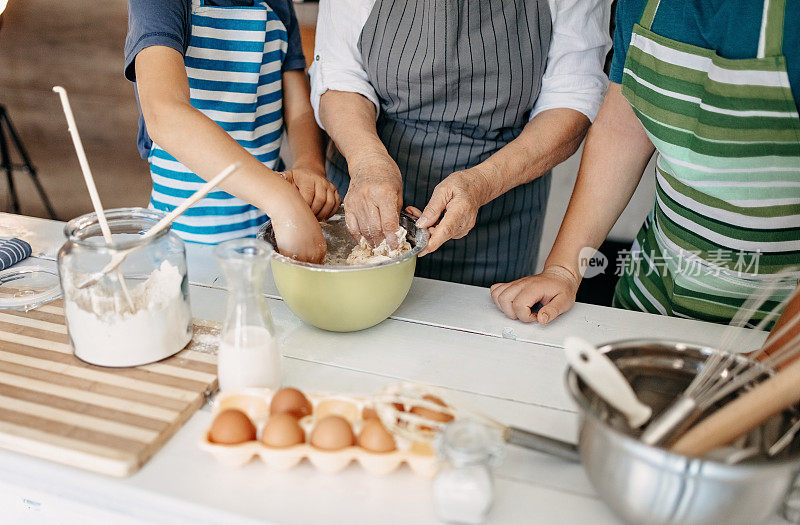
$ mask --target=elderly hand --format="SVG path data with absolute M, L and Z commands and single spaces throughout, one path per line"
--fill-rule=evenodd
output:
M 553 265 L 545 267 L 542 273 L 517 280 L 510 283 L 498 283 L 491 287 L 491 296 L 494 302 L 507 317 L 529 323 L 535 320 L 542 325 L 546 324 L 568 310 L 574 305 L 580 279 L 575 273 L 565 267 Z M 537 313 L 532 310 L 537 303 L 542 304 Z
M 479 208 L 488 202 L 490 193 L 489 177 L 481 167 L 477 166 L 472 168 L 452 173 L 435 187 L 430 201 L 422 212 L 417 222 L 417 227 L 428 228 L 430 232 L 430 239 L 426 247 L 420 254 L 421 256 L 434 252 L 445 242 L 451 239 L 463 238 L 475 225 Z M 417 210 L 409 210 L 413 215 Z
M 353 162 L 348 161 L 351 182 L 344 200 L 346 224 L 349 231 L 357 239 L 362 236 L 373 246 L 378 246 L 385 238 L 393 249 L 400 243 L 395 234 L 399 228 L 399 214 L 402 204 L 402 178 L 396 163 L 387 155 L 374 155 L 363 159 L 359 159 Z
M 283 173 L 284 178 L 289 182 L 295 185 L 315 216 L 320 220 L 327 220 L 338 210 L 341 200 L 338 192 L 334 185 L 326 179 L 324 171 L 301 167 L 295 167 Z

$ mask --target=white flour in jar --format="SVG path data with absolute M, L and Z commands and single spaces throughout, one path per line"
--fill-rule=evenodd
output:
M 129 288 L 134 307 L 131 312 L 120 289 L 112 290 L 100 283 L 82 290 L 74 284 L 82 282 L 82 277 L 64 275 L 65 310 L 69 332 L 77 357 L 89 363 L 104 366 L 135 366 L 160 360 L 176 353 L 189 343 L 192 334 L 190 309 L 181 289 L 183 276 L 179 269 L 166 260 L 144 282 Z

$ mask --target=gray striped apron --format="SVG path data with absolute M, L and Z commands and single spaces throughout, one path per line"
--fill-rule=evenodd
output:
M 451 173 L 477 165 L 521 134 L 539 93 L 551 36 L 551 19 L 547 0 L 516 0 L 488 3 L 483 0 L 377 0 L 360 35 L 359 47 L 368 77 L 382 104 L 377 126 L 378 134 L 404 176 L 404 204 L 424 209 L 436 185 Z M 534 271 L 550 183 L 549 173 L 532 182 L 518 186 L 480 209 L 475 227 L 465 238 L 448 241 L 436 252 L 418 261 L 417 276 L 482 286 L 514 280 Z M 328 176 L 344 196 L 349 184 L 346 161 L 331 144 L 328 153 Z

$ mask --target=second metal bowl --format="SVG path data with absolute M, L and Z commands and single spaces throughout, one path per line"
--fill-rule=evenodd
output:
M 588 477 L 603 500 L 629 523 L 646 524 L 751 524 L 763 521 L 778 509 L 800 466 L 800 449 L 797 439 L 777 457 L 752 459 L 736 464 L 675 454 L 665 449 L 646 445 L 637 439 L 639 431 L 629 429 L 624 417 L 609 407 L 570 369 L 567 374 L 567 389 L 580 408 L 581 424 L 578 449 Z M 600 348 L 623 372 L 642 401 L 652 407 L 656 415 L 673 401 L 688 385 L 710 355 L 718 351 L 704 346 L 664 341 L 634 340 L 607 344 Z M 785 432 L 797 412 L 789 410 L 772 418 L 762 429 L 764 443 L 772 443 Z

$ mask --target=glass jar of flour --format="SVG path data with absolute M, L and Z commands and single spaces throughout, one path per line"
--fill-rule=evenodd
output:
M 139 208 L 123 208 L 105 211 L 112 239 L 111 245 L 106 243 L 96 213 L 86 214 L 69 222 L 64 231 L 67 238 L 58 255 L 58 264 L 69 335 L 77 357 L 91 364 L 113 367 L 135 366 L 157 361 L 175 354 L 187 345 L 192 336 L 192 327 L 188 288 L 185 248 L 182 240 L 168 229 L 147 239 L 142 235 L 164 216 L 163 212 Z M 92 283 L 116 253 L 129 250 L 127 256 L 117 270 L 109 272 Z

